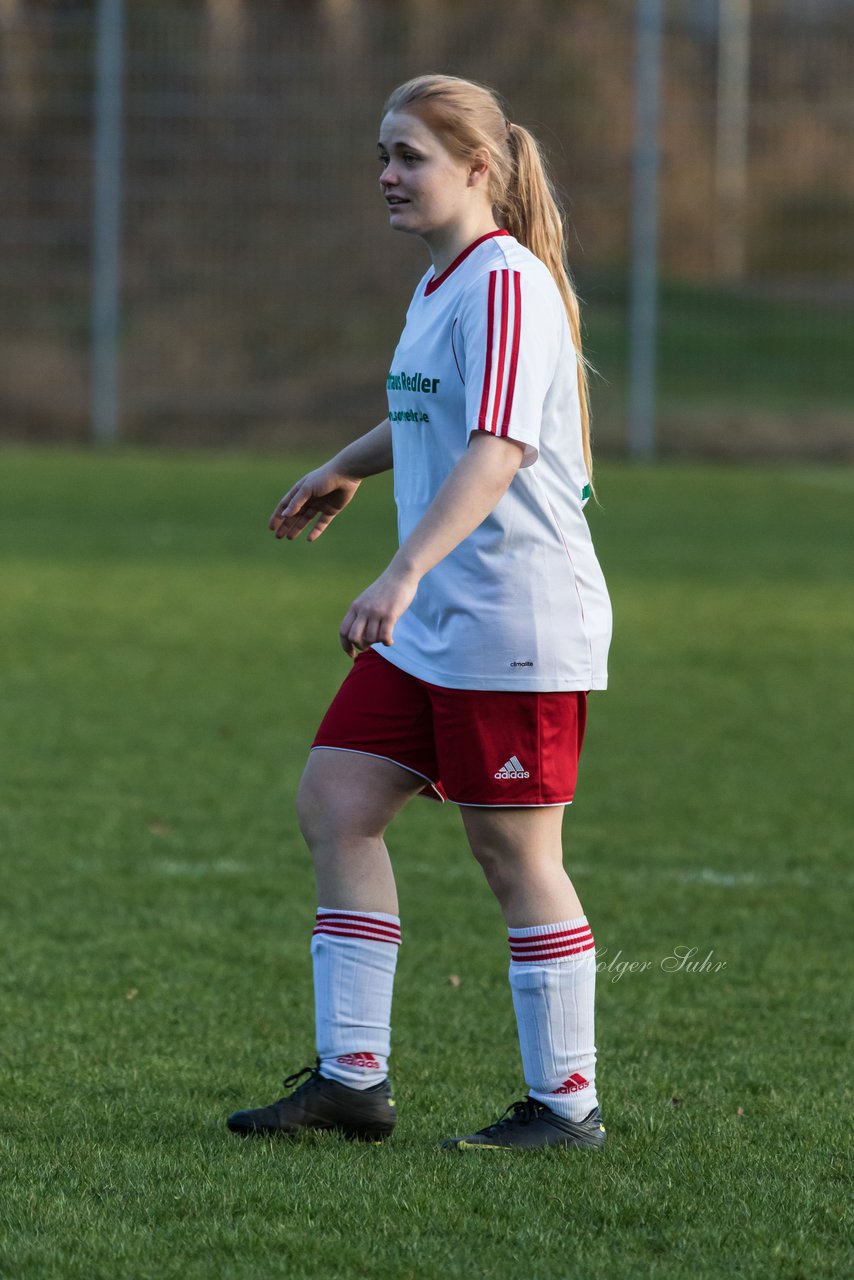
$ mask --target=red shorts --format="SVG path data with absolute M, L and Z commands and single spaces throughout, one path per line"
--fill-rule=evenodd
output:
M 486 807 L 553 806 L 572 803 L 586 719 L 586 692 L 513 692 L 450 689 L 431 684 L 408 674 L 370 649 L 359 655 L 322 721 L 312 747 L 354 751 L 387 759 L 424 778 L 429 784 L 422 794 L 460 804 Z

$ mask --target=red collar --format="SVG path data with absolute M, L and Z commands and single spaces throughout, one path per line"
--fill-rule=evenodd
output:
M 498 229 L 480 237 L 467 247 L 445 270 L 439 277 L 433 277 L 427 284 L 425 290 L 425 297 L 436 291 L 474 249 L 487 240 L 495 237 L 511 235 L 508 230 Z

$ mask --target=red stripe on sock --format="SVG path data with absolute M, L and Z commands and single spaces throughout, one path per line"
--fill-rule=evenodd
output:
M 587 936 L 593 937 L 589 924 L 585 924 L 569 930 L 558 930 L 554 932 L 525 937 L 514 936 L 513 932 L 509 933 L 508 940 L 511 946 L 524 948 L 538 946 L 560 940 L 568 939 L 578 941 Z
M 323 934 L 335 937 L 345 937 L 378 941 L 393 945 L 400 945 L 400 935 L 389 934 L 366 926 L 356 926 L 352 927 L 334 924 L 318 924 L 313 931 L 312 936 Z
M 394 922 L 382 920 L 370 915 L 353 912 L 325 910 L 317 913 L 316 922 L 327 921 L 339 921 L 349 923 L 358 922 L 393 930 L 400 932 L 400 925 Z
M 329 911 L 316 914 L 315 929 L 328 925 L 336 929 L 345 928 L 349 930 L 362 930 L 366 929 L 386 937 L 389 941 L 400 942 L 401 932 L 399 924 L 376 919 L 370 916 L 354 913 Z
M 591 946 L 596 944 L 592 934 L 588 933 L 577 937 L 548 940 L 540 943 L 536 946 L 518 946 L 511 940 L 509 949 L 514 957 L 523 958 L 528 955 L 539 954 L 551 950 L 567 948 L 579 948 L 583 946 Z
M 577 936 L 568 936 L 538 940 L 536 946 L 526 946 L 517 944 L 515 940 L 510 940 L 509 944 L 511 951 L 521 954 L 542 950 L 555 947 L 577 946 L 589 943 L 594 941 L 592 933 L 588 932 Z
M 591 931 L 587 931 L 576 935 L 562 935 L 544 938 L 518 941 L 514 939 L 508 940 L 511 951 L 518 954 L 537 951 L 550 947 L 575 946 L 594 941 Z
M 594 948 L 595 944 L 592 939 L 589 943 L 578 946 L 566 946 L 556 947 L 536 953 L 526 952 L 518 954 L 511 952 L 511 959 L 515 962 L 538 962 L 575 955 L 581 954 Z

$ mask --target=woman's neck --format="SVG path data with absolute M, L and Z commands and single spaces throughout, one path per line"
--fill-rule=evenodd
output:
M 435 276 L 440 276 L 466 248 L 480 238 L 499 229 L 490 210 L 486 215 L 480 213 L 475 217 L 454 224 L 422 236 L 431 254 Z

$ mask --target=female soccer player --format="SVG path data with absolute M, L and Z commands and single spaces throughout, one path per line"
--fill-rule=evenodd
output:
M 394 468 L 400 546 L 387 568 L 350 606 L 339 630 L 343 648 L 355 661 L 315 738 L 297 798 L 301 828 L 314 858 L 319 903 L 312 943 L 318 1063 L 284 1082 L 295 1091 L 270 1106 L 231 1115 L 227 1124 L 235 1133 L 283 1133 L 334 1128 L 356 1137 L 380 1139 L 390 1134 L 396 1118 L 388 1075 L 392 990 L 400 932 L 395 882 L 383 836 L 393 816 L 422 792 L 458 803 L 470 846 L 502 908 L 509 931 L 510 980 L 529 1095 L 484 1130 L 443 1143 L 457 1149 L 601 1146 L 605 1139 L 595 1086 L 593 934 L 563 864 L 561 831 L 564 807 L 572 801 L 589 690 L 604 688 L 612 619 L 608 595 L 582 510 L 591 490 L 587 384 L 577 303 L 565 265 L 562 220 L 533 135 L 509 120 L 493 91 L 455 77 L 423 76 L 401 85 L 386 102 L 378 144 L 381 189 L 392 228 L 424 239 L 433 264 L 417 287 L 387 381 L 389 415 L 384 422 L 291 486 L 269 521 L 277 538 L 319 537 L 369 476 Z

